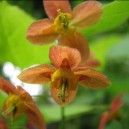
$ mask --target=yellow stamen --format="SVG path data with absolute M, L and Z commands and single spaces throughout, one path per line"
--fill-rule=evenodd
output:
M 23 102 L 19 96 L 12 94 L 10 94 L 7 99 L 6 103 L 5 104 L 5 111 L 3 113 L 4 116 L 8 116 L 6 115 L 11 114 L 13 116 L 15 116 L 15 114 L 18 114 L 16 113 L 21 112 L 25 110 L 24 102 Z
M 65 100 L 68 96 L 68 88 L 69 84 L 68 86 L 68 80 L 66 79 L 62 79 L 60 83 L 60 85 L 58 91 L 58 97 L 62 100 L 60 101 L 65 102 Z
M 65 33 L 71 30 L 73 30 L 73 28 L 71 27 L 69 27 L 69 23 L 72 18 L 72 15 L 69 13 L 65 13 L 61 12 L 60 8 L 58 11 L 57 9 L 58 14 L 54 21 L 54 24 L 53 24 L 55 28 L 55 30 L 59 33 Z
M 71 98 L 67 98 L 70 97 L 69 91 L 70 93 L 72 89 L 73 91 L 76 90 L 77 83 L 77 79 L 73 72 L 72 72 L 70 68 L 60 68 L 54 72 L 51 77 L 51 86 L 54 88 L 56 88 L 57 94 L 56 93 L 56 98 L 60 98 L 58 100 L 63 103 L 67 103 L 67 101 Z

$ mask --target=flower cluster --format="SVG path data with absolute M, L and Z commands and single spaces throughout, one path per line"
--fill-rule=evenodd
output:
M 72 10 L 70 4 L 68 0 L 61 1 L 61 0 L 56 1 L 52 0 L 43 0 L 44 8 L 49 18 L 42 19 L 35 22 L 31 24 L 27 31 L 26 35 L 28 40 L 33 43 L 39 45 L 44 45 L 52 42 L 57 41 L 57 46 L 51 46 L 49 53 L 49 57 L 53 65 L 48 64 L 44 64 L 29 68 L 23 71 L 18 77 L 21 81 L 28 83 L 35 84 L 43 84 L 50 83 L 50 89 L 52 96 L 57 103 L 63 106 L 69 103 L 73 100 L 76 95 L 77 89 L 78 89 L 77 85 L 79 84 L 82 86 L 87 87 L 93 89 L 98 89 L 107 87 L 110 83 L 109 79 L 105 75 L 91 68 L 94 66 L 98 66 L 99 62 L 93 59 L 93 54 L 90 52 L 88 44 L 84 36 L 79 33 L 77 30 L 87 28 L 93 25 L 98 22 L 101 17 L 103 11 L 102 6 L 99 2 L 95 1 L 89 1 L 81 3 Z M 0 81 L 0 87 L 4 92 L 8 94 L 8 97 L 6 101 L 3 106 L 3 114 L 9 118 L 12 117 L 18 117 L 23 111 L 27 115 L 31 122 L 26 126 L 29 128 L 34 124 L 37 128 L 42 129 L 46 129 L 44 120 L 31 96 L 20 86 L 15 87 L 9 82 L 1 78 Z
M 91 66 L 94 66 L 98 64 L 93 58 L 91 52 L 90 54 L 89 48 L 84 36 L 82 36 L 78 31 L 77 33 L 77 29 L 90 27 L 90 26 L 95 24 L 100 18 L 102 14 L 102 8 L 101 4 L 95 1 L 89 1 L 81 3 L 72 10 L 68 0 L 62 1 L 52 1 L 44 0 L 43 3 L 46 12 L 49 18 L 40 20 L 35 22 L 31 24 L 27 31 L 27 39 L 35 44 L 41 45 L 53 42 L 53 41 L 57 40 L 58 46 L 53 46 L 50 48 L 49 57 L 53 65 L 41 65 L 24 70 L 18 77 L 21 81 L 28 83 L 44 84 L 50 82 L 51 93 L 56 102 L 61 105 L 65 105 L 72 101 L 76 94 L 77 90 L 77 84 L 79 84 L 93 89 L 97 89 L 107 87 L 110 83 L 107 77 L 100 73 L 92 69 Z

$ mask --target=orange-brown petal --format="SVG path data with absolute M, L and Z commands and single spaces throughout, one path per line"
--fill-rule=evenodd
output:
M 20 72 L 22 73 L 18 75 L 18 78 L 22 81 L 27 83 L 36 84 L 44 84 L 49 82 L 51 78 L 51 74 L 57 69 L 53 66 L 51 65 L 41 65 L 37 66 L 27 69 L 22 72 Z
M 28 117 L 33 123 L 34 121 L 34 123 L 38 129 L 46 129 L 46 127 L 44 119 L 42 115 L 38 109 L 35 102 L 34 101 L 28 92 L 25 91 L 22 87 L 18 86 L 17 88 L 19 95 L 20 99 L 23 103 L 25 110 L 24 111 Z
M 109 113 L 108 112 L 104 112 L 101 117 L 100 123 L 98 129 L 104 129 L 109 118 Z
M 26 114 L 31 121 L 35 124 L 38 129 L 46 129 L 46 126 L 45 121 L 42 114 L 41 113 L 37 107 L 35 103 L 30 103 L 25 105 L 29 108 L 26 110 Z
M 8 81 L 3 78 L 0 78 L 0 89 L 4 91 L 5 93 L 9 94 L 10 93 L 17 94 L 16 89 L 17 88 Z
M 31 24 L 27 31 L 26 35 L 28 40 L 33 43 L 38 45 L 42 45 L 46 44 L 51 43 L 55 40 L 56 40 L 56 39 L 58 35 L 55 31 L 54 27 L 53 26 L 53 21 L 52 21 L 48 19 L 42 19 L 44 20 L 39 20 Z
M 85 63 L 87 59 L 89 56 L 89 47 L 86 40 L 84 36 L 83 36 L 79 33 L 75 32 L 75 33 L 66 34 L 61 36 L 59 40 L 59 45 L 67 46 L 73 48 L 77 49 L 79 51 L 81 55 L 81 63 Z
M 110 113 L 114 113 L 118 111 L 125 103 L 126 102 L 121 102 L 120 100 L 123 96 L 125 94 L 121 94 L 119 95 L 115 98 L 113 100 L 110 107 Z
M 78 66 L 81 60 L 80 54 L 78 50 L 72 48 L 60 46 L 52 46 L 50 49 L 49 57 L 54 65 L 58 67 L 68 67 L 73 68 Z
M 91 27 L 89 26 L 93 25 L 99 21 L 103 11 L 102 6 L 99 2 L 95 1 L 86 1 L 88 2 L 84 2 L 80 4 L 73 9 L 73 18 L 70 24 L 75 26 L 77 27 L 84 28 Z
M 110 83 L 109 79 L 104 75 L 99 72 L 96 71 L 89 68 L 84 68 L 80 69 L 82 68 L 78 68 L 74 70 L 74 74 L 79 77 L 79 81 L 80 85 L 93 89 L 98 89 L 107 87 Z
M 50 19 L 54 20 L 58 13 L 58 10 L 61 10 L 61 12 L 66 13 L 71 13 L 71 8 L 70 4 L 68 0 L 43 0 L 44 8 L 47 14 Z

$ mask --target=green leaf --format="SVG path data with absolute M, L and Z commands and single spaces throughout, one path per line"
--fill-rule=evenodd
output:
M 116 44 L 117 44 L 122 37 L 118 35 L 110 35 L 103 37 L 99 37 L 99 39 L 97 39 L 90 43 L 90 45 L 91 53 L 92 51 L 95 56 L 95 58 L 99 60 L 101 65 L 100 68 L 101 69 L 103 69 L 105 66 L 105 61 L 106 55 L 108 50 Z
M 111 48 L 109 50 L 107 54 L 107 58 L 116 59 L 118 60 L 119 59 L 123 57 L 123 58 L 128 57 L 129 59 L 129 35 L 126 36 L 128 37 L 126 37 L 122 40 L 116 45 L 115 45 Z
M 104 129 L 123 129 L 123 128 L 120 122 L 113 120 L 115 121 L 113 121 Z
M 34 18 L 33 18 L 27 14 L 22 10 L 19 8 L 15 6 L 10 5 L 5 1 L 1 2 L 0 3 L 0 63 L 3 63 L 9 61 L 22 68 L 35 64 L 38 64 L 45 63 L 49 62 L 48 54 L 50 45 L 41 46 L 37 46 L 30 43 L 26 40 L 25 34 L 28 27 L 33 21 L 34 23 Z
M 79 105 L 81 106 L 77 105 L 68 105 L 70 106 L 66 106 L 65 109 L 65 115 L 66 119 L 71 118 L 75 118 L 75 116 L 82 114 L 86 113 L 85 114 L 90 112 L 94 110 L 95 109 L 97 108 L 93 106 L 87 106 L 83 105 L 85 106 Z M 56 121 L 60 121 L 61 119 L 61 107 L 59 106 L 54 106 L 50 105 L 52 106 L 46 106 L 40 107 L 41 111 L 42 112 L 44 116 L 46 121 L 49 122 Z
M 129 1 L 115 1 L 113 2 L 108 4 L 104 6 L 103 14 L 100 20 L 97 24 L 93 26 L 88 28 L 88 29 L 82 30 L 80 31 L 86 35 L 89 35 L 98 33 L 103 32 L 114 29 L 115 28 L 119 26 L 126 21 L 129 17 Z

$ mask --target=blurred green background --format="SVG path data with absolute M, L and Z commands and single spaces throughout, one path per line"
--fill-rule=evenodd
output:
M 113 98 L 117 96 L 118 94 L 123 93 L 125 94 L 122 100 L 125 101 L 125 105 L 121 108 L 120 113 L 120 120 L 115 120 L 109 121 L 105 129 L 129 129 L 129 64 L 129 1 L 125 1 L 121 0 L 117 1 L 110 0 L 106 1 L 104 0 L 99 1 L 103 4 L 104 11 L 102 17 L 99 22 L 95 25 L 87 29 L 83 30 L 79 30 L 86 38 L 90 46 L 91 51 L 94 53 L 95 58 L 99 60 L 101 64 L 98 68 L 95 68 L 108 76 L 112 83 L 108 88 L 100 90 L 94 90 L 88 89 L 78 86 L 78 91 L 76 97 L 70 105 L 66 106 L 65 111 L 66 118 L 65 125 L 67 129 L 97 129 L 98 127 L 101 115 L 102 112 L 107 110 Z M 49 48 L 52 44 L 44 46 L 37 46 L 32 44 L 28 41 L 26 39 L 25 33 L 29 25 L 36 20 L 41 18 L 47 17 L 42 4 L 42 0 L 1 0 L 0 3 L 0 75 L 12 81 L 12 83 L 17 84 L 22 83 L 15 79 L 20 71 L 24 69 L 33 65 L 39 64 L 50 63 L 48 56 Z M 40 94 L 33 95 L 36 101 L 38 106 L 43 114 L 45 119 L 47 123 L 48 129 L 60 129 L 61 118 L 60 111 L 60 106 L 56 105 L 52 98 L 50 96 L 49 89 L 49 85 L 40 88 Z M 10 128 L 12 129 L 16 128 L 21 129 L 25 129 L 24 125 L 27 119 L 24 115 L 18 119 L 14 120 L 14 124 Z M 7 96 L 0 90 L 0 108 Z M 72 0 L 70 1 L 72 8 L 83 1 L 79 0 Z M 6 123 L 10 124 L 9 119 Z M 11 70 L 12 74 L 9 74 Z M 10 78 L 13 76 L 15 78 Z

